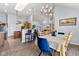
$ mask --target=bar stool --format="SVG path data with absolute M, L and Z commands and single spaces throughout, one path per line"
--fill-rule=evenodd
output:
M 25 43 L 31 41 L 31 38 L 32 30 L 28 30 L 26 34 L 25 32 Z

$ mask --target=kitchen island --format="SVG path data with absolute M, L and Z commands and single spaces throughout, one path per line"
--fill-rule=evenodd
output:
M 5 37 L 4 33 L 6 32 L 3 31 L 1 32 L 0 33 L 0 46 L 1 48 L 4 44 L 4 38 L 5 40 L 4 35 Z

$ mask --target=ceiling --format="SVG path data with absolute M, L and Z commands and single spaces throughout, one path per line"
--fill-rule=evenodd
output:
M 79 9 L 79 3 L 56 3 L 57 6 L 61 6 L 66 7 Z
M 9 3 L 8 5 L 4 5 L 4 3 L 0 3 L 0 12 L 5 13 L 7 9 L 7 13 L 15 13 L 14 6 L 15 8 L 16 3 Z
M 0 13 L 6 13 L 15 14 L 16 16 L 16 10 L 14 9 L 16 5 L 16 3 L 9 3 L 8 5 L 4 5 L 4 3 L 0 3 Z M 39 4 L 37 3 L 33 4 L 35 3 L 31 3 L 27 5 L 22 11 L 18 12 L 18 15 L 22 17 L 23 16 L 27 16 L 28 15 L 27 11 L 29 10 L 27 9 L 32 9 L 34 7 L 38 6 L 40 3 L 42 6 L 43 2 L 42 5 L 40 2 Z M 55 5 L 60 6 L 72 8 L 76 8 L 79 9 L 79 3 L 55 3 Z M 6 11 L 7 9 L 7 13 Z M 53 3 L 52 4 L 53 6 Z
M 16 5 L 16 3 L 8 3 L 8 5 L 3 4 L 5 3 L 0 3 L 0 13 L 3 13 L 12 14 L 16 15 L 16 10 L 14 9 Z M 18 16 L 24 17 L 22 16 L 27 16 L 26 11 L 26 10 L 21 11 L 19 12 L 18 10 Z M 24 8 L 26 9 L 26 7 Z
M 0 13 L 15 14 L 16 16 L 16 10 L 14 9 L 16 5 L 16 3 L 8 3 L 8 5 L 3 4 L 5 3 L 0 3 Z M 29 14 L 30 13 L 32 12 L 27 12 L 28 10 L 33 8 L 34 6 L 34 8 L 37 7 L 39 6 L 37 5 L 41 6 L 39 5 L 43 5 L 43 3 L 31 3 L 27 4 L 25 8 L 21 11 L 18 11 L 18 16 L 22 16 L 20 17 L 24 16 L 28 16 Z M 44 4 L 45 4 L 45 3 L 44 2 Z M 6 11 L 7 11 L 7 12 L 6 13 Z

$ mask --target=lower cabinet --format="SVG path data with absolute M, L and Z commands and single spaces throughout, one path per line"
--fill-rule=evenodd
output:
M 17 38 L 21 38 L 21 31 L 16 31 L 15 30 L 14 35 L 15 40 Z
M 22 29 L 22 43 L 25 43 L 25 33 L 27 33 L 28 29 Z M 27 41 L 28 41 L 28 40 L 27 39 Z
M 4 32 L 0 32 L 0 46 L 1 48 L 4 44 Z

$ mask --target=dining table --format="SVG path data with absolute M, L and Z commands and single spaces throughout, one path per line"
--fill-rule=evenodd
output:
M 42 38 L 46 38 L 48 40 L 49 46 L 58 52 L 62 51 L 61 50 L 61 47 L 63 44 L 65 40 L 65 35 L 59 35 L 59 34 L 55 36 L 53 36 L 50 34 L 48 35 L 41 35 L 38 37 Z M 35 42 L 36 46 L 37 44 L 37 39 Z

